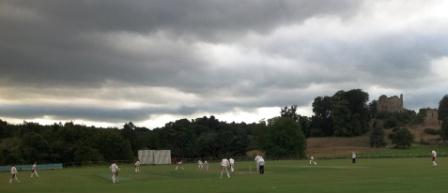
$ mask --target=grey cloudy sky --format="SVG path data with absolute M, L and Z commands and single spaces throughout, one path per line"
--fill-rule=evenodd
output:
M 105 126 L 116 126 L 128 121 L 152 128 L 182 117 L 191 118 L 213 114 L 226 121 L 256 121 L 278 115 L 280 106 L 297 104 L 301 114 L 311 115 L 311 102 L 318 95 L 332 95 L 336 90 L 358 88 L 368 91 L 371 99 L 377 98 L 382 94 L 393 95 L 404 94 L 406 108 L 435 107 L 448 88 L 448 2 L 441 0 L 252 0 L 54 0 L 2 0 L 0 4 L 0 118 L 11 122 L 34 121 L 49 123 L 56 121 L 68 121 Z

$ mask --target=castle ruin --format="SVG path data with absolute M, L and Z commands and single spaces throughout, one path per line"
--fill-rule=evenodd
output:
M 423 108 L 419 110 L 422 113 L 424 113 L 423 123 L 424 125 L 433 126 L 438 126 L 440 125 L 440 121 L 438 119 L 438 109 L 427 108 Z
M 378 101 L 377 104 L 377 112 L 402 112 L 404 111 L 403 100 L 403 96 L 401 93 L 400 97 L 396 96 L 388 97 L 385 95 L 380 96 Z

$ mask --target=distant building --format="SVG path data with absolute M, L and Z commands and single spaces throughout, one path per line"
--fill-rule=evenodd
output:
M 388 97 L 385 95 L 380 96 L 378 101 L 377 104 L 377 112 L 402 112 L 404 111 L 403 100 L 403 96 L 401 93 L 400 97 L 396 96 Z
M 419 113 L 424 113 L 423 124 L 426 125 L 433 125 L 438 126 L 440 123 L 438 119 L 438 109 L 427 108 L 423 108 L 419 110 L 421 112 Z

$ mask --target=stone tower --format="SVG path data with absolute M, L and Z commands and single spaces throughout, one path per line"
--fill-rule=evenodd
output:
M 403 94 L 400 94 L 400 97 L 401 109 L 404 110 L 404 105 Z
M 400 94 L 400 97 L 396 96 L 388 97 L 385 95 L 380 96 L 378 100 L 377 107 L 377 111 L 380 112 L 403 112 L 404 110 L 403 94 Z
M 440 121 L 438 119 L 438 109 L 434 109 L 427 107 L 429 108 L 424 108 L 420 109 L 420 112 L 425 114 L 424 115 L 423 124 L 429 126 L 441 127 L 440 126 Z

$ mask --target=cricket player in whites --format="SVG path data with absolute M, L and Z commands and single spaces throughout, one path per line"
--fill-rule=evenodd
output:
M 114 160 L 110 166 L 111 171 L 112 175 L 112 182 L 115 183 L 119 181 L 118 178 L 118 173 L 120 169 L 119 168 L 115 161 Z
M 236 161 L 232 158 L 229 159 L 230 167 L 231 172 L 234 172 L 235 162 Z
M 352 164 L 355 164 L 357 159 L 357 155 L 356 152 L 352 152 Z
M 138 158 L 134 165 L 135 167 L 135 173 L 140 173 L 140 166 L 141 164 Z
M 206 159 L 203 164 L 203 168 L 207 171 L 208 171 L 209 165 L 208 166 L 208 162 Z
M 257 162 L 258 168 L 259 166 L 258 170 L 260 175 L 264 175 L 265 161 L 261 155 Z
M 33 166 L 32 164 L 32 169 L 30 177 L 33 178 L 34 176 L 39 177 L 39 176 L 37 172 L 37 162 L 34 162 Z
M 203 164 L 202 160 L 198 160 L 198 169 L 203 169 L 204 163 Z
M 438 165 L 436 161 L 437 156 L 437 152 L 434 150 L 432 150 L 431 154 L 432 152 L 432 160 L 433 166 L 437 166 Z
M 259 171 L 259 160 L 262 158 L 260 154 L 256 153 L 258 154 L 254 157 L 256 158 L 254 159 L 256 163 L 256 168 L 258 174 Z
M 183 163 L 183 161 L 181 160 L 179 161 L 178 161 L 176 166 L 175 168 L 176 172 L 179 168 L 183 170 L 184 170 Z
M 226 172 L 227 176 L 227 178 L 230 178 L 230 174 L 228 170 L 228 168 L 230 164 L 228 159 L 227 158 L 223 158 L 225 159 L 222 159 L 221 163 L 221 167 L 220 178 L 224 177 L 223 176 L 224 171 Z
M 311 155 L 310 157 L 309 164 L 310 165 L 317 165 L 317 163 L 314 158 L 315 157 Z
M 14 179 L 16 182 L 21 182 L 18 180 L 17 173 L 18 175 L 17 169 L 15 164 L 13 164 L 10 170 L 10 176 L 9 183 L 13 183 Z

